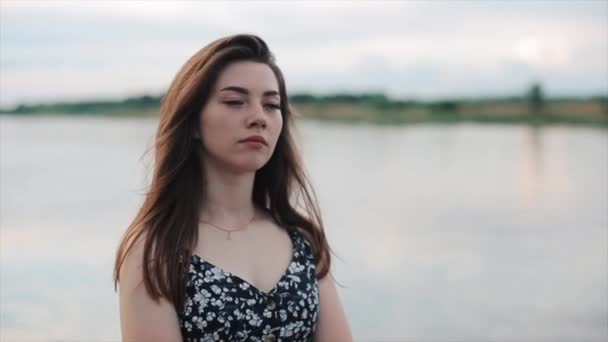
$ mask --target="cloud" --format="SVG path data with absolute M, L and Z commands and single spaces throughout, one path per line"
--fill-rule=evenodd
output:
M 361 91 L 382 89 L 395 95 L 440 97 L 458 93 L 483 95 L 515 91 L 535 79 L 543 79 L 548 89 L 580 94 L 608 92 L 607 4 L 602 2 L 446 2 L 424 1 L 390 2 L 301 2 L 293 3 L 269 2 L 191 2 L 58 1 L 48 2 L 2 2 L 0 37 L 0 106 L 26 101 L 79 97 L 89 95 L 119 96 L 155 89 L 162 92 L 188 57 L 212 40 L 228 34 L 246 32 L 258 34 L 266 40 L 274 51 L 292 89 Z

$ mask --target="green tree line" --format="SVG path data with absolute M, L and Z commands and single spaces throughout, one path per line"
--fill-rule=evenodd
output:
M 540 83 L 534 83 L 522 95 L 500 97 L 441 99 L 443 100 L 431 100 L 397 99 L 391 98 L 382 93 L 375 92 L 367 93 L 337 93 L 321 95 L 301 92 L 293 94 L 288 98 L 293 105 L 306 104 L 318 105 L 335 104 L 363 105 L 379 111 L 404 110 L 419 108 L 434 112 L 458 113 L 463 104 L 503 103 L 527 103 L 531 114 L 541 114 L 548 101 L 555 102 L 578 101 L 585 100 L 597 101 L 601 103 L 606 113 L 608 114 L 608 95 L 596 96 L 585 98 L 554 97 L 547 99 Z M 135 112 L 154 111 L 160 108 L 162 101 L 162 95 L 144 95 L 119 100 L 66 102 L 43 104 L 23 104 L 11 109 L 0 109 L 0 113 L 26 114 L 45 113 L 88 114 L 102 114 L 112 112 Z

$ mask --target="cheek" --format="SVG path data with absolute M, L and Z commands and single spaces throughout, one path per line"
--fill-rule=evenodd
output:
M 200 117 L 200 123 L 198 128 L 202 136 L 202 141 L 205 147 L 210 150 L 216 150 L 224 145 L 225 141 L 231 138 L 225 133 L 230 131 L 230 123 L 225 119 L 215 113 L 208 112 Z
M 273 134 L 275 138 L 275 143 L 277 140 L 281 133 L 283 124 L 282 116 L 279 116 L 278 118 L 274 120 L 273 127 Z

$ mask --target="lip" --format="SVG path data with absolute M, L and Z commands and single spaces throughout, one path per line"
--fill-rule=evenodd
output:
M 257 142 L 262 144 L 266 146 L 268 146 L 267 142 L 266 141 L 262 136 L 257 135 L 253 135 L 239 141 L 240 142 L 244 143 L 247 142 Z

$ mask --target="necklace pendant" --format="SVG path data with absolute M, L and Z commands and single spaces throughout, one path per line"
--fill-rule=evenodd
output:
M 232 240 L 231 237 L 231 232 L 228 232 L 227 239 L 228 240 Z

